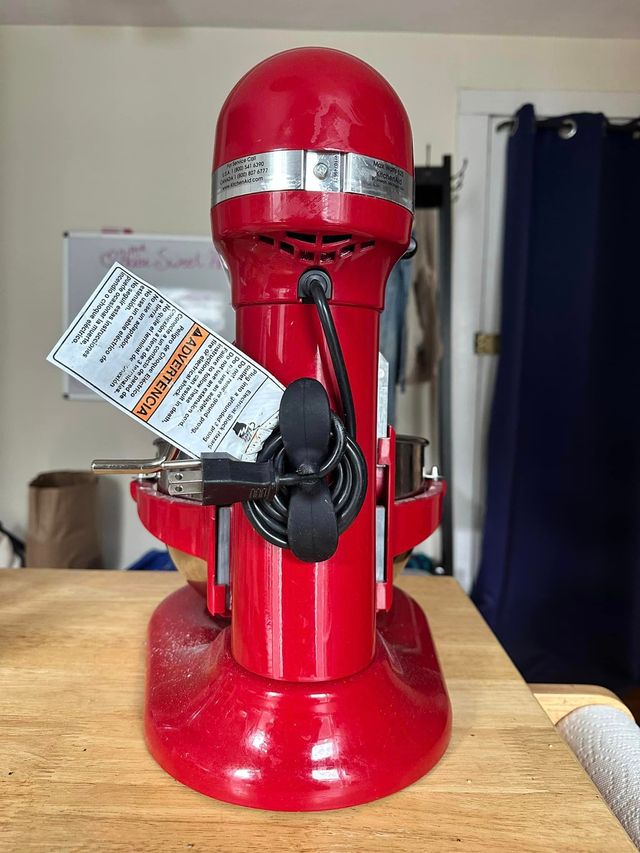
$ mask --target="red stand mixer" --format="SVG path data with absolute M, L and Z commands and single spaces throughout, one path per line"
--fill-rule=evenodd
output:
M 286 51 L 259 64 L 242 78 L 225 101 L 217 125 L 213 167 L 212 229 L 215 245 L 229 268 L 236 319 L 236 345 L 273 374 L 285 387 L 278 430 L 265 444 L 256 463 L 181 459 L 165 445 L 160 459 L 132 470 L 143 475 L 131 484 L 142 523 L 167 545 L 190 583 L 161 602 L 150 621 L 145 725 L 148 748 L 161 766 L 186 785 L 223 801 L 264 809 L 315 810 L 351 806 L 382 797 L 409 785 L 430 770 L 444 753 L 450 736 L 450 705 L 425 616 L 413 599 L 393 587 L 394 561 L 432 533 L 439 522 L 445 483 L 422 474 L 422 441 L 396 438 L 393 429 L 380 428 L 378 390 L 378 329 L 388 274 L 409 246 L 413 216 L 413 163 L 411 130 L 404 108 L 389 84 L 367 64 L 339 51 L 314 48 Z M 410 482 L 403 482 L 407 452 L 415 463 Z

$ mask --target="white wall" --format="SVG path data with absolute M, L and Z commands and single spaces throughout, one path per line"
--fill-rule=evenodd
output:
M 0 473 L 0 519 L 18 532 L 26 530 L 27 481 L 39 471 L 65 467 L 87 467 L 93 457 L 146 455 L 151 449 L 150 434 L 103 403 L 63 402 L 59 372 L 43 359 L 61 331 L 61 234 L 68 229 L 97 229 L 105 225 L 127 225 L 138 231 L 199 234 L 208 232 L 211 146 L 216 115 L 229 89 L 250 66 L 273 52 L 307 43 L 348 49 L 377 67 L 399 92 L 412 118 L 417 162 L 423 162 L 426 143 L 431 143 L 433 162 L 454 149 L 457 90 L 461 88 L 633 91 L 640 81 L 640 41 L 624 41 L 277 31 L 40 27 L 0 27 Z M 142 533 L 123 483 L 105 485 L 105 513 L 122 519 L 123 538 L 112 528 L 107 534 L 106 553 L 110 565 L 124 565 L 154 542 Z

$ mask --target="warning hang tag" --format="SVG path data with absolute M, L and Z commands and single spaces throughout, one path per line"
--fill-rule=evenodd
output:
M 78 379 L 113 404 L 189 455 L 197 458 L 204 452 L 226 452 L 241 460 L 254 461 L 265 440 L 277 425 L 279 406 L 284 387 L 263 368 L 227 341 L 187 314 L 153 287 L 116 262 L 46 359 Z

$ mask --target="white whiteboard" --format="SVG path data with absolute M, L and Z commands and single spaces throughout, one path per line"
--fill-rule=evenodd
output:
M 190 315 L 227 339 L 233 342 L 235 331 L 234 313 L 230 302 L 230 287 L 227 273 L 209 237 L 118 233 L 69 232 L 64 235 L 63 276 L 63 331 L 67 328 L 115 261 L 119 262 L 155 287 L 183 308 Z M 101 400 L 98 396 L 77 380 L 65 374 L 63 381 L 63 393 L 66 398 L 74 400 Z

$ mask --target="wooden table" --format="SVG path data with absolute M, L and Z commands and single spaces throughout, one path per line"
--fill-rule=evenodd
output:
M 399 584 L 419 600 L 429 617 L 451 696 L 454 713 L 453 737 L 447 754 L 431 774 L 401 793 L 365 806 L 323 813 L 269 813 L 218 803 L 179 784 L 158 767 L 145 750 L 142 726 L 145 628 L 155 604 L 182 582 L 176 574 L 49 570 L 0 570 L 0 849 L 11 851 L 224 851 L 370 853 L 397 851 L 618 851 L 635 849 L 469 600 L 452 579 L 405 577 Z

